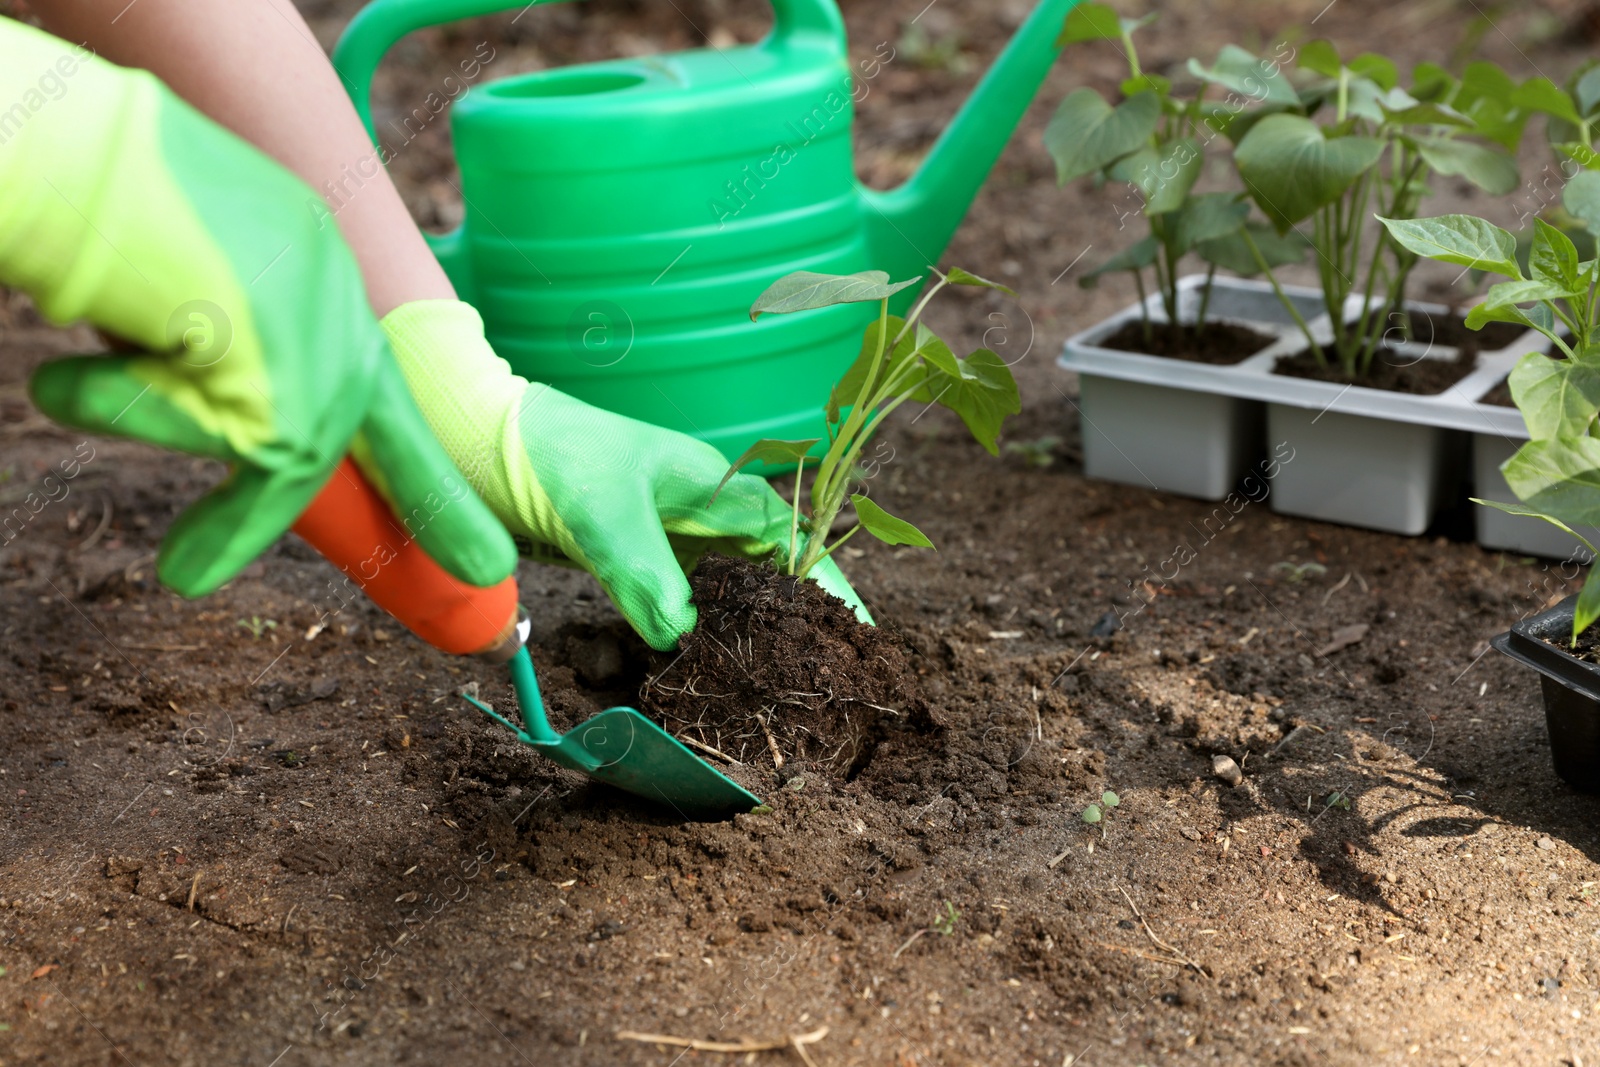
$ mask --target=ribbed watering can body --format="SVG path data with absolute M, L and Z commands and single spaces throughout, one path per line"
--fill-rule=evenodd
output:
M 841 273 L 884 268 L 897 280 L 923 273 L 935 261 L 1053 57 L 1053 38 L 1072 0 L 1046 0 L 976 93 L 990 102 L 965 108 L 930 157 L 927 176 L 884 195 L 862 189 L 855 178 L 851 137 L 855 106 L 896 53 L 890 44 L 853 63 L 847 55 L 842 21 L 832 0 L 776 0 L 774 30 L 760 45 L 701 49 L 535 72 L 485 82 L 456 101 L 450 120 L 466 215 L 458 231 L 430 240 L 461 295 L 482 311 L 494 349 L 518 372 L 609 410 L 697 435 L 733 458 L 759 437 L 823 437 L 822 409 L 832 384 L 853 359 L 874 307 L 855 305 L 750 322 L 749 305 L 774 280 L 796 270 Z M 395 39 L 422 26 L 498 10 L 505 0 L 376 0 L 351 25 L 334 56 L 365 119 L 371 72 Z

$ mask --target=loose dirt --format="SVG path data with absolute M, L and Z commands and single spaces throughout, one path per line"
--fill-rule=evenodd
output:
M 41 482 L 84 438 L 48 425 L 27 403 L 22 382 L 40 359 L 93 347 L 92 335 L 43 327 L 22 300 L 0 300 L 0 500 L 11 517 L 0 556 L 0 1056 L 7 1064 L 730 1063 L 731 1058 L 615 1038 L 623 1030 L 728 1040 L 829 1032 L 805 1051 L 818 1064 L 1558 1064 L 1600 1060 L 1593 1015 L 1600 1010 L 1600 803 L 1554 778 L 1535 676 L 1489 650 L 1485 639 L 1578 586 L 1569 573 L 1433 536 L 1410 540 L 1278 516 L 1267 502 L 1230 509 L 1081 477 L 1074 381 L 1052 364 L 1063 339 L 1133 301 L 1131 285 L 1080 292 L 1069 269 L 1127 243 L 1111 192 L 1057 187 L 1039 136 L 1059 98 L 1083 83 L 1114 90 L 1123 60 L 1106 47 L 1063 59 L 945 258 L 1017 285 L 1022 302 L 974 292 L 933 325 L 956 346 L 987 344 L 1014 362 L 1026 405 L 1006 439 L 1062 438 L 1049 468 L 985 455 L 943 411 L 892 419 L 872 491 L 935 540 L 937 553 L 851 541 L 841 561 L 877 616 L 899 630 L 937 733 L 885 716 L 869 760 L 850 778 L 747 754 L 771 813 L 697 825 L 552 767 L 454 696 L 467 683 L 502 705 L 511 695 L 501 671 L 431 653 L 363 603 L 324 618 L 333 571 L 292 538 L 211 599 L 187 603 L 154 585 L 150 561 L 176 510 L 221 476 L 215 465 L 103 440 L 64 496 Z M 487 39 L 498 49 L 487 75 L 619 54 L 759 37 L 769 16 L 753 4 L 540 6 L 411 36 L 379 77 L 379 117 L 408 114 Z M 957 63 L 919 63 L 906 43 L 861 104 L 860 172 L 886 186 L 910 171 L 1027 6 L 959 7 L 917 1 L 846 8 L 856 59 L 916 22 L 937 40 L 958 34 Z M 1468 8 L 1314 0 L 1283 5 L 1168 5 L 1141 53 L 1148 70 L 1170 71 L 1227 43 L 1274 42 L 1312 21 L 1348 55 L 1372 48 L 1435 60 L 1477 15 Z M 597 586 L 582 574 L 528 567 L 521 574 L 541 677 L 559 728 L 636 696 L 640 662 Z M 1538 5 L 1496 12 L 1483 48 L 1521 76 L 1566 77 L 1583 52 L 1536 38 Z M 441 118 L 395 155 L 405 195 L 431 225 L 456 213 Z M 1523 204 L 1473 199 L 1442 178 L 1437 211 L 1474 210 L 1512 227 Z M 339 1 L 311 8 L 324 47 L 355 7 Z M 1123 798 L 1098 831 L 1079 816 L 1108 787 Z M 1447 300 L 1451 273 L 1418 275 L 1423 298 Z M 1238 788 L 1212 775 L 1217 753 L 1244 769 Z M 757 1065 L 801 1062 L 793 1051 L 757 1054 Z M 1183 543 L 1195 557 L 1176 571 L 1163 565 Z
M 1434 358 L 1397 350 L 1385 345 L 1377 349 L 1365 374 L 1349 375 L 1338 364 L 1331 350 L 1326 351 L 1327 363 L 1319 363 L 1313 353 L 1305 352 L 1277 359 L 1274 373 L 1343 385 L 1350 384 L 1377 389 L 1421 395 L 1433 395 L 1443 392 L 1476 369 L 1476 351 L 1462 349 L 1452 358 Z
M 843 778 L 853 777 L 873 755 L 879 719 L 893 715 L 914 728 L 932 728 L 904 639 L 891 626 L 864 626 L 847 606 L 814 584 L 776 573 L 769 565 L 714 556 L 705 559 L 690 580 L 700 620 L 675 653 L 659 654 L 641 692 L 641 708 L 676 736 L 689 738 L 741 764 L 774 764 L 775 771 L 794 764 L 813 763 Z

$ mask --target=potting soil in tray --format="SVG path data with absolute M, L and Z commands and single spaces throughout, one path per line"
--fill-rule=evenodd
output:
M 1273 343 L 1277 338 L 1237 324 L 1217 322 L 1207 324 L 1204 332 L 1197 332 L 1191 325 L 1175 329 L 1168 323 L 1154 323 L 1147 339 L 1142 321 L 1134 320 L 1129 322 L 1099 343 L 1104 348 L 1158 356 L 1214 365 L 1234 365 Z
M 1583 662 L 1594 665 L 1600 665 L 1600 628 L 1592 627 L 1579 635 L 1575 646 L 1566 631 L 1554 636 L 1541 636 L 1541 640 L 1564 653 Z
M 924 702 L 902 638 L 892 628 L 862 625 L 848 606 L 812 582 L 801 582 L 754 562 L 711 555 L 691 577 L 692 598 L 700 613 L 696 629 L 681 640 L 679 651 L 659 654 L 640 695 L 641 709 L 675 735 L 708 746 L 744 764 L 779 768 L 788 763 L 810 763 L 847 777 L 870 757 L 879 720 L 885 716 L 925 721 Z
M 1348 384 L 1415 395 L 1435 395 L 1443 392 L 1475 370 L 1476 352 L 1462 350 L 1455 359 L 1424 358 L 1399 352 L 1383 346 L 1374 355 L 1367 375 L 1351 378 L 1336 363 L 1320 364 L 1312 353 L 1304 352 L 1278 359 L 1274 373 L 1343 385 Z
M 1434 317 L 1425 313 L 1407 312 L 1404 321 L 1392 313 L 1387 313 L 1386 336 L 1391 340 L 1401 337 L 1403 327 L 1410 326 L 1410 336 L 1406 339 L 1419 344 L 1446 346 L 1472 352 L 1495 351 L 1506 348 L 1527 332 L 1526 328 L 1513 323 L 1497 322 L 1487 323 L 1482 330 L 1474 330 L 1467 327 L 1463 316 Z

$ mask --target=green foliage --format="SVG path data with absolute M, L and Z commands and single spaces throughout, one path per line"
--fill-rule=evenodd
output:
M 245 629 L 250 632 L 253 638 L 259 640 L 268 630 L 275 630 L 278 626 L 277 621 L 270 619 L 263 619 L 258 616 L 253 616 L 248 620 L 242 619 L 236 620 L 236 626 Z
M 1112 809 L 1116 808 L 1120 803 L 1120 798 L 1115 792 L 1108 790 L 1103 792 L 1099 801 L 1090 803 L 1081 813 L 1081 820 L 1086 824 L 1092 826 L 1101 825 Z M 1102 840 L 1104 837 L 1104 828 L 1102 824 Z
M 1059 436 L 1047 435 L 1034 440 L 1008 442 L 1005 447 L 1005 453 L 1020 456 L 1026 465 L 1037 468 L 1046 468 L 1052 466 L 1056 460 L 1055 451 L 1060 445 L 1062 440 Z
M 1087 176 L 1131 187 L 1138 195 L 1147 232 L 1081 277 L 1080 286 L 1091 287 L 1107 272 L 1131 273 L 1143 295 L 1145 271 L 1152 271 L 1167 321 L 1178 323 L 1178 263 L 1189 254 L 1198 253 L 1215 268 L 1225 260 L 1245 274 L 1255 273 L 1254 262 L 1234 238 L 1251 210 L 1238 192 L 1195 194 L 1193 190 L 1204 169 L 1206 148 L 1233 118 L 1224 101 L 1207 98 L 1207 92 L 1262 94 L 1271 106 L 1286 107 L 1299 103 L 1294 90 L 1275 67 L 1265 67 L 1240 48 L 1225 49 L 1211 69 L 1191 61 L 1190 68 L 1201 80 L 1199 92 L 1184 101 L 1174 97 L 1171 80 L 1142 70 L 1134 38 L 1135 32 L 1155 19 L 1153 14 L 1138 20 L 1121 19 L 1108 3 L 1085 2 L 1069 12 L 1059 43 L 1066 46 L 1098 41 L 1113 41 L 1128 65 L 1129 75 L 1120 86 L 1121 100 L 1113 104 L 1088 87 L 1074 91 L 1061 102 L 1043 138 L 1056 164 L 1060 184 Z M 1302 242 L 1278 242 L 1272 254 L 1277 265 L 1298 261 L 1305 249 Z M 1196 326 L 1203 330 L 1209 294 L 1208 283 Z M 1141 305 L 1146 338 L 1152 336 L 1149 308 Z
M 999 455 L 998 436 L 1004 420 L 1021 409 L 1017 388 L 1008 366 L 994 352 L 982 348 L 960 358 L 920 320 L 931 299 L 949 285 L 988 288 L 1016 296 L 1008 287 L 963 270 L 953 269 L 930 287 L 904 319 L 888 314 L 888 297 L 918 280 L 891 284 L 887 274 L 874 270 L 843 277 L 801 271 L 778 280 L 751 307 L 752 320 L 764 313 L 787 313 L 855 302 L 878 301 L 881 312 L 865 331 L 859 356 L 832 389 L 825 410 L 829 446 L 820 460 L 808 454 L 822 441 L 758 441 L 731 465 L 718 490 L 738 471 L 753 462 L 798 463 L 789 545 L 784 560 L 785 572 L 803 578 L 819 562 L 861 529 L 889 544 L 934 548 L 932 542 L 913 525 L 890 514 L 865 494 L 850 490 L 863 480 L 859 465 L 862 450 L 891 412 L 908 401 L 943 406 L 958 415 L 977 441 L 992 455 Z M 825 541 L 847 499 L 855 508 L 858 524 L 829 545 Z M 810 494 L 810 513 L 803 517 L 801 502 L 806 464 L 816 463 Z M 809 535 L 800 543 L 802 528 Z
M 1253 107 L 1228 121 L 1225 131 L 1236 143 L 1233 161 L 1248 198 L 1281 237 L 1299 231 L 1311 246 L 1331 324 L 1331 346 L 1315 337 L 1271 274 L 1287 250 L 1267 248 L 1251 223 L 1215 248 L 1216 260 L 1236 268 L 1246 253 L 1257 271 L 1267 275 L 1319 361 L 1336 364 L 1352 380 L 1367 374 L 1390 320 L 1381 311 L 1402 307 L 1407 282 L 1420 254 L 1392 237 L 1392 228 L 1373 230 L 1367 216 L 1374 214 L 1402 222 L 1414 218 L 1434 175 L 1459 177 L 1497 196 L 1514 190 L 1519 180 L 1514 154 L 1529 112 L 1520 87 L 1493 64 L 1473 63 L 1459 79 L 1435 64 L 1417 64 L 1407 86 L 1394 62 L 1371 52 L 1345 61 L 1328 41 L 1312 41 L 1299 48 L 1294 101 L 1264 80 L 1251 95 Z M 1235 87 L 1245 60 L 1226 48 L 1213 69 L 1190 64 L 1195 75 Z M 1376 313 L 1348 320 L 1344 310 L 1352 295 Z
M 1567 358 L 1555 360 L 1541 353 L 1526 354 L 1507 380 L 1531 437 L 1500 469 L 1523 506 L 1475 501 L 1507 512 L 1540 518 L 1574 535 L 1594 553 L 1594 548 L 1571 527 L 1600 524 L 1600 438 L 1595 437 L 1600 406 L 1600 259 L 1581 260 L 1576 245 L 1565 233 L 1537 218 L 1526 273 L 1513 255 L 1514 236 L 1482 219 L 1452 215 L 1399 223 L 1383 220 L 1394 240 L 1419 255 L 1477 268 L 1510 278 L 1491 287 L 1466 320 L 1475 329 L 1490 321 L 1516 322 L 1541 331 Z M 1591 567 L 1574 613 L 1573 641 L 1600 616 L 1600 568 Z
M 1346 811 L 1350 810 L 1351 806 L 1350 798 L 1346 795 L 1338 791 L 1329 793 L 1326 799 L 1326 807 L 1331 808 L 1336 808 Z
M 1108 4 L 1080 3 L 1067 18 L 1059 43 L 1116 42 L 1130 69 L 1117 102 L 1084 87 L 1064 98 L 1044 137 L 1062 183 L 1087 176 L 1131 186 L 1142 200 L 1147 232 L 1081 277 L 1080 285 L 1092 286 L 1107 272 L 1131 272 L 1143 296 L 1145 271 L 1153 272 L 1167 321 L 1178 322 L 1177 265 L 1192 252 L 1210 266 L 1195 326 L 1204 329 L 1210 278 L 1218 268 L 1269 278 L 1319 361 L 1330 357 L 1278 285 L 1273 271 L 1312 255 L 1332 320 L 1332 357 L 1351 378 L 1366 374 L 1384 335 L 1387 316 L 1376 313 L 1348 323 L 1343 310 L 1353 294 L 1378 310 L 1400 307 L 1416 256 L 1370 226 L 1370 213 L 1401 219 L 1415 216 L 1433 175 L 1459 177 L 1497 196 L 1511 192 L 1520 181 L 1514 157 L 1529 115 L 1540 107 L 1563 116 L 1562 133 L 1587 145 L 1586 111 L 1564 91 L 1538 78 L 1521 86 L 1490 63 L 1472 63 L 1459 78 L 1435 63 L 1418 64 L 1407 84 L 1394 60 L 1371 52 L 1345 60 L 1327 40 L 1301 45 L 1293 69 L 1234 45 L 1224 46 L 1210 65 L 1191 57 L 1185 67 L 1199 88 L 1174 97 L 1172 82 L 1143 72 L 1133 37 L 1145 22 L 1120 19 Z M 1238 185 L 1233 191 L 1195 194 L 1209 146 L 1220 136 L 1232 142 Z M 1599 74 L 1582 83 L 1583 99 L 1600 109 Z M 1152 335 L 1147 307 L 1144 333 Z M 1252 206 L 1266 222 L 1250 218 Z
M 944 904 L 944 911 L 937 915 L 930 926 L 932 931 L 942 936 L 948 937 L 953 935 L 956 927 L 960 920 L 961 913 L 948 899 Z

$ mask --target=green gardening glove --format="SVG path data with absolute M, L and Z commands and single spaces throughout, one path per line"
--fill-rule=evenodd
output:
M 319 223 L 314 192 L 248 144 L 198 114 L 147 73 L 115 67 L 40 31 L 0 17 L 0 101 L 28 100 L 46 71 L 70 80 L 70 91 L 37 107 L 0 139 L 0 283 L 29 292 L 46 315 L 60 323 L 84 318 L 142 351 L 129 355 L 73 357 L 44 365 L 32 378 L 33 397 L 46 415 L 93 432 L 126 436 L 229 463 L 231 476 L 173 522 L 157 561 L 160 579 L 183 595 L 199 596 L 218 588 L 277 539 L 301 514 L 348 451 L 401 516 L 425 506 L 432 519 L 414 536 L 455 577 L 480 587 L 495 584 L 515 567 L 515 548 L 493 516 L 461 484 L 420 418 L 367 303 L 357 266 L 334 226 Z M 429 496 L 456 501 L 442 510 L 426 506 Z
M 457 301 L 421 301 L 399 307 L 382 320 L 406 380 L 435 434 L 473 486 L 508 527 L 522 552 L 536 559 L 574 564 L 593 574 L 630 624 L 656 649 L 671 649 L 697 622 L 686 575 L 705 552 L 760 558 L 787 549 L 792 510 L 762 478 L 738 474 L 709 502 L 729 463 L 714 447 L 690 437 L 595 408 L 548 387 L 516 377 L 485 341 L 482 322 L 474 307 Z M 870 623 L 866 610 L 830 557 L 814 567 L 811 576 Z

